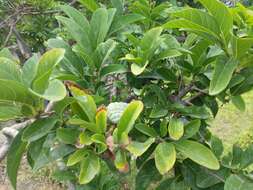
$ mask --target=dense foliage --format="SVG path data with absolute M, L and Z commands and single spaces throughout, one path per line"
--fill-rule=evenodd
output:
M 253 145 L 248 146 L 243 149 L 235 145 L 230 153 L 224 153 L 222 141 L 209 132 L 209 121 L 217 115 L 219 103 L 224 104 L 231 100 L 239 110 L 244 110 L 246 105 L 240 95 L 251 90 L 253 86 L 252 48 L 253 42 L 252 31 L 253 17 L 252 10 L 238 3 L 236 7 L 229 8 L 218 0 L 198 0 L 197 8 L 179 7 L 166 1 L 162 2 L 143 0 L 133 1 L 111 0 L 104 4 L 91 0 L 79 0 L 84 9 L 79 10 L 67 5 L 59 6 L 63 14 L 56 17 L 60 27 L 66 30 L 66 34 L 50 39 L 45 43 L 49 50 L 42 55 L 35 54 L 21 65 L 6 47 L 0 53 L 0 121 L 15 119 L 32 121 L 14 139 L 9 151 L 7 161 L 8 176 L 14 188 L 16 188 L 17 173 L 21 158 L 25 153 L 32 169 L 36 171 L 49 164 L 53 165 L 55 179 L 63 182 L 70 181 L 76 185 L 76 189 L 117 190 L 122 189 L 191 190 L 246 190 L 253 189 L 252 172 L 249 167 L 253 162 Z M 48 105 L 52 106 L 49 110 Z

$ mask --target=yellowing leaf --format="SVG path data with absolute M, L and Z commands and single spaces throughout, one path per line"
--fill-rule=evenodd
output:
M 176 153 L 174 145 L 170 143 L 164 142 L 165 143 L 161 143 L 156 147 L 155 152 L 155 163 L 156 167 L 158 170 L 162 175 L 166 173 L 173 168 L 174 165 L 176 160 Z
M 169 123 L 168 130 L 170 137 L 174 140 L 178 140 L 183 136 L 184 132 L 184 125 L 182 121 L 180 119 L 172 118 Z
M 142 143 L 133 141 L 125 148 L 130 152 L 136 157 L 138 157 L 142 155 L 151 145 L 151 144 L 155 142 L 155 138 L 149 138 L 146 142 Z
M 101 109 L 100 107 L 96 114 L 96 123 L 97 127 L 102 133 L 106 132 L 107 122 L 107 111 L 105 107 L 102 107 Z

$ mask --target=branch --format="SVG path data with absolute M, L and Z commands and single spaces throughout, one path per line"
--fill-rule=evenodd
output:
M 21 54 L 25 57 L 23 58 L 28 59 L 30 57 L 31 57 L 32 54 L 25 42 L 22 38 L 18 31 L 17 30 L 15 26 L 13 28 L 13 32 L 17 39 L 17 43 L 19 47 Z

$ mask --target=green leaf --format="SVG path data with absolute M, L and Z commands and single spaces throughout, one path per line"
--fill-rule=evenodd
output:
M 173 168 L 174 165 L 176 160 L 176 151 L 174 145 L 170 143 L 164 142 L 158 145 L 155 150 L 155 163 L 156 167 L 161 174 L 163 175 Z
M 89 10 L 93 12 L 97 9 L 99 8 L 99 6 L 96 2 L 95 0 L 79 0 L 79 2 Z
M 230 58 L 228 61 L 227 59 L 223 57 L 218 57 L 220 58 L 217 58 L 215 66 L 213 75 L 211 81 L 209 89 L 209 94 L 212 95 L 216 95 L 223 91 L 228 85 L 232 77 L 233 73 L 237 66 L 238 62 L 233 58 Z
M 154 54 L 158 47 L 160 47 L 162 40 L 161 36 L 160 36 L 163 30 L 163 28 L 161 27 L 155 27 L 157 28 L 153 28 L 146 32 L 141 40 L 139 45 L 143 52 L 144 59 L 145 61 L 150 59 Z
M 211 115 L 209 111 L 206 106 L 194 106 L 196 105 L 190 106 L 186 106 L 176 105 L 176 110 L 180 112 L 185 115 L 189 116 L 193 118 L 202 119 L 207 119 L 211 117 Z
M 75 99 L 77 100 L 78 104 L 87 116 L 89 121 L 91 122 L 95 122 L 95 117 L 97 109 L 96 103 L 95 103 L 94 99 L 83 90 L 77 87 L 73 86 L 70 86 L 68 87 Z
M 199 25 L 207 29 L 205 30 L 209 30 L 210 33 L 217 36 L 220 34 L 220 30 L 215 19 L 207 13 L 203 11 L 196 9 L 189 8 L 187 9 L 175 12 L 172 14 L 173 16 L 181 18 L 186 19 Z
M 178 11 L 172 14 L 174 15 L 172 16 L 179 17 L 179 19 L 170 21 L 163 25 L 164 29 L 175 28 L 182 28 L 191 32 L 195 32 L 197 34 L 202 36 L 206 39 L 210 40 L 219 41 L 220 38 L 219 35 L 221 31 L 220 30 L 215 19 L 210 15 L 207 13 L 200 10 L 194 9 L 184 9 L 186 10 Z
M 161 137 L 165 137 L 167 135 L 168 131 L 168 120 L 167 119 L 163 119 L 160 124 L 160 131 Z
M 93 143 L 91 139 L 91 135 L 86 131 L 84 132 L 82 132 L 79 137 L 80 141 L 80 144 L 87 145 L 89 145 Z
M 253 38 L 249 38 L 247 37 L 243 38 L 239 38 L 235 36 L 233 36 L 232 42 L 232 46 L 234 57 L 239 58 L 237 59 L 243 58 L 243 57 L 252 46 L 253 44 Z
M 245 111 L 246 107 L 245 103 L 242 97 L 240 96 L 232 96 L 231 98 L 232 102 L 236 107 L 237 108 L 241 111 Z
M 29 106 L 31 106 L 35 105 L 38 100 L 38 98 L 29 92 L 27 88 L 21 84 L 17 82 L 9 80 L 6 80 L 0 79 L 0 101 L 3 102 L 10 104 L 16 103 L 19 104 L 25 104 Z
M 58 116 L 62 117 L 64 112 L 66 108 L 76 101 L 73 97 L 66 97 L 62 100 L 57 102 L 55 102 L 54 107 L 55 108 L 53 108 L 57 115 L 60 115 Z
M 231 32 L 233 24 L 233 18 L 228 8 L 224 4 L 224 3 L 217 0 L 211 0 L 213 1 L 207 0 L 198 0 L 209 12 L 209 13 L 213 15 L 220 28 L 220 29 L 224 34 L 225 37 Z M 220 11 L 217 11 L 218 10 Z
M 80 174 L 79 175 L 79 183 L 82 184 L 86 184 L 90 182 L 99 172 L 100 168 L 100 163 L 99 159 L 96 155 L 92 154 L 89 154 L 89 156 L 85 157 L 83 161 L 82 161 Z
M 47 89 L 49 82 L 50 77 L 56 65 L 63 59 L 65 51 L 64 49 L 55 48 L 45 53 L 40 59 L 39 64 L 37 69 L 37 73 L 35 78 L 32 84 L 32 88 L 36 93 L 43 94 L 46 89 Z
M 67 93 L 65 86 L 60 80 L 55 79 L 51 81 L 50 81 L 47 88 L 42 94 L 36 92 L 31 89 L 29 89 L 32 94 L 37 95 L 37 96 L 50 101 L 59 101 L 65 98 L 65 97 Z
M 110 31 L 110 35 L 128 26 L 133 23 L 144 19 L 145 18 L 141 15 L 132 13 L 133 14 L 122 15 L 115 17 L 115 21 L 112 24 Z
M 67 164 L 68 168 L 70 166 L 72 166 L 82 161 L 89 153 L 86 149 L 81 149 L 74 152 L 74 153 L 70 155 L 68 159 Z
M 201 121 L 198 119 L 194 119 L 196 120 L 193 120 L 186 124 L 184 128 L 185 129 L 183 138 L 187 139 L 192 137 L 198 132 L 201 125 Z
M 20 106 L 16 105 L 15 108 L 12 104 L 8 104 L 0 103 L 0 121 L 6 121 L 8 120 L 22 117 L 21 108 Z
M 154 159 L 151 159 L 144 163 L 143 167 L 141 167 L 137 174 L 136 179 L 136 189 L 141 190 L 148 189 L 152 184 L 156 184 L 162 179 L 162 175 L 158 172 L 155 166 L 155 163 Z
M 72 118 L 68 120 L 67 124 L 74 125 L 79 125 L 79 126 L 89 130 L 96 133 L 100 133 L 101 131 L 102 130 L 98 129 L 96 124 L 94 123 L 88 122 L 81 119 Z
M 22 78 L 24 82 L 27 87 L 31 87 L 32 82 L 36 76 L 38 68 L 39 58 L 37 54 L 35 54 L 25 62 L 23 67 L 22 68 Z
M 124 10 L 124 0 L 111 0 L 112 6 L 117 9 L 117 14 L 119 15 L 123 14 Z
M 27 143 L 22 141 L 22 137 L 23 131 L 20 131 L 16 137 L 14 139 L 9 149 L 7 157 L 7 171 L 8 177 L 10 181 L 13 188 L 16 189 L 17 176 L 18 170 L 22 157 L 22 156 L 26 149 Z
M 158 135 L 154 128 L 148 126 L 148 125 L 141 123 L 139 123 L 134 126 L 137 130 L 146 135 L 152 137 L 157 137 Z
M 150 114 L 149 117 L 152 118 L 160 118 L 164 117 L 168 114 L 168 110 L 162 105 L 156 104 L 158 105 L 154 105 L 153 109 L 152 109 Z
M 130 142 L 130 143 L 126 148 L 128 151 L 136 157 L 138 157 L 142 155 L 151 145 L 152 144 L 155 142 L 155 138 L 149 138 L 148 140 L 143 143 L 138 142 L 134 141 Z
M 195 162 L 210 169 L 214 170 L 218 170 L 220 167 L 219 163 L 217 159 L 210 149 L 203 145 L 197 142 L 188 140 L 183 140 L 175 143 L 175 145 L 176 149 L 182 153 L 185 156 L 189 158 Z
M 104 77 L 111 74 L 125 73 L 129 71 L 128 70 L 127 66 L 119 64 L 110 64 L 110 65 L 103 67 L 100 72 L 100 76 L 103 77 Z
M 103 133 L 107 132 L 106 131 L 107 125 L 107 112 L 106 108 L 102 107 L 101 109 L 100 107 L 96 114 L 96 124 L 98 129 Z
M 132 128 L 136 120 L 139 116 L 143 109 L 143 103 L 140 101 L 132 101 L 126 108 L 123 113 L 121 117 L 120 118 L 118 125 L 118 138 L 120 139 L 123 132 L 125 132 L 127 135 Z
M 183 122 L 179 119 L 173 118 L 172 117 L 169 123 L 168 130 L 170 137 L 174 140 L 178 140 L 183 136 L 184 132 L 184 126 Z
M 62 182 L 75 180 L 76 178 L 75 173 L 72 171 L 67 170 L 63 170 L 57 169 L 57 170 L 53 172 L 51 177 L 58 182 Z
M 26 128 L 25 129 L 23 133 L 22 140 L 24 141 L 31 142 L 35 141 L 48 134 L 54 127 L 58 120 L 58 119 L 54 117 L 49 117 L 51 118 L 47 118 L 39 119 L 34 122 Z
M 234 174 L 233 174 L 226 180 L 224 190 L 248 190 L 253 189 L 253 183 L 248 180 L 245 178 L 241 176 Z
M 115 48 L 117 44 L 114 40 L 110 39 L 109 39 L 104 42 L 99 43 L 92 55 L 92 59 L 97 69 L 100 69 L 107 61 L 110 57 L 111 54 Z
M 20 66 L 15 62 L 7 58 L 1 57 L 0 58 L 0 79 L 11 80 L 22 83 L 22 79 L 21 75 Z
M 90 22 L 91 32 L 91 38 L 93 42 L 93 48 L 95 49 L 100 43 L 104 41 L 107 34 L 109 30 L 113 20 L 116 10 L 117 9 L 112 9 L 98 8 L 93 14 Z
M 49 39 L 47 42 L 48 47 L 53 48 L 64 48 L 66 52 L 65 53 L 63 60 L 61 61 L 59 65 L 65 70 L 69 73 L 69 72 L 75 75 L 76 76 L 83 77 L 84 71 L 83 67 L 85 64 L 83 60 L 74 52 L 72 50 L 71 46 L 67 43 L 61 39 L 56 38 L 58 39 Z M 81 26 L 83 26 L 82 24 Z
M 75 144 L 77 141 L 80 131 L 78 129 L 74 128 L 58 128 L 56 131 L 56 136 L 59 140 L 65 144 Z

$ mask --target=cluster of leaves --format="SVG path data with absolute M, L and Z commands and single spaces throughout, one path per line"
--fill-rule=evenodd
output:
M 7 167 L 8 175 L 13 186 L 16 187 L 17 172 L 21 157 L 25 151 L 30 165 L 35 171 L 50 163 L 56 163 L 60 159 L 66 166 L 64 170 L 56 170 L 55 177 L 59 180 L 76 182 L 78 189 L 139 189 L 222 190 L 247 190 L 253 188 L 252 172 L 247 169 L 253 162 L 251 157 L 253 150 L 251 145 L 245 151 L 235 146 L 228 155 L 224 155 L 222 142 L 208 131 L 208 121 L 216 115 L 219 108 L 218 101 L 225 103 L 231 100 L 242 111 L 246 107 L 241 95 L 253 88 L 253 69 L 251 63 L 253 39 L 251 33 L 251 10 L 240 4 L 234 8 L 229 8 L 217 0 L 199 0 L 204 9 L 174 7 L 167 3 L 157 3 L 145 0 L 131 1 L 112 0 L 106 7 L 91 0 L 82 0 L 81 2 L 90 12 L 88 16 L 70 6 L 60 6 L 66 16 L 56 16 L 57 20 L 64 25 L 74 43 L 69 44 L 61 38 L 49 39 L 46 44 L 52 49 L 39 58 L 36 54 L 21 67 L 6 49 L 0 51 L 0 120 L 35 118 L 34 122 L 19 133 L 13 142 L 8 155 Z M 51 112 L 44 112 L 46 101 L 55 102 Z M 113 99 L 121 102 L 111 102 L 110 88 L 118 91 Z M 107 82 L 110 77 L 117 79 L 123 77 L 122 81 Z M 126 99 L 136 99 L 127 104 Z M 128 97 L 117 95 L 125 92 Z

